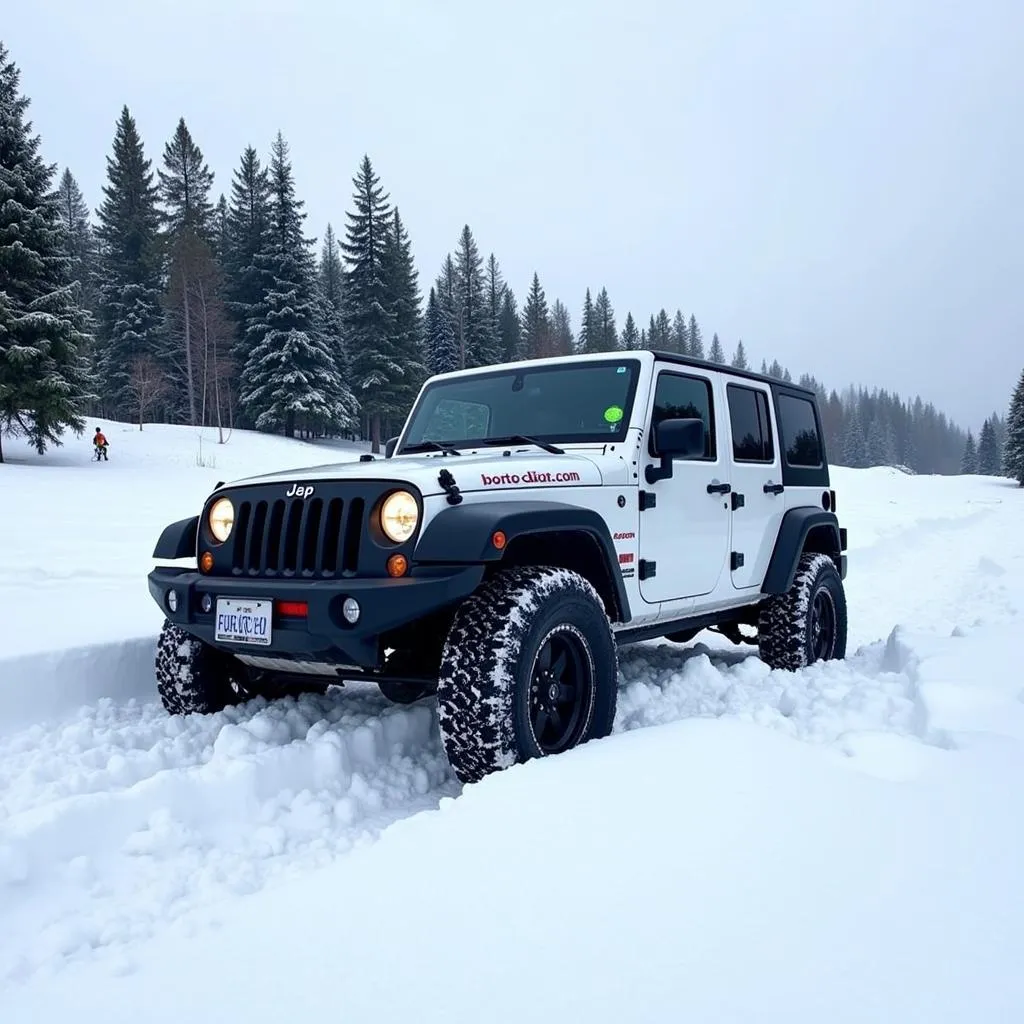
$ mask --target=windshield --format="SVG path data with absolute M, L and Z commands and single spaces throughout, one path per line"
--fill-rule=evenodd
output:
M 431 441 L 447 443 L 453 447 L 470 447 L 494 438 L 524 436 L 548 442 L 611 442 L 624 440 L 636 387 L 639 362 L 635 359 L 542 366 L 533 369 L 503 370 L 429 384 L 414 409 L 400 451 Z

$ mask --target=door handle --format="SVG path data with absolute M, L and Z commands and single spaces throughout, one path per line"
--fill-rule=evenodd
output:
M 707 485 L 707 494 L 728 494 L 731 490 L 731 485 L 728 483 L 723 483 L 717 484 L 713 483 Z
M 784 491 L 784 484 L 778 484 L 766 483 L 763 487 L 764 493 L 777 495 Z

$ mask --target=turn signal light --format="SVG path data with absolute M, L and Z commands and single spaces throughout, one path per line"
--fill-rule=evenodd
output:
M 308 613 L 308 603 L 295 601 L 278 601 L 276 604 L 277 610 L 280 615 L 290 617 L 306 617 Z
M 505 548 L 507 541 L 507 537 L 503 531 L 498 530 L 493 533 L 491 538 L 492 544 L 499 551 Z
M 199 567 L 202 572 L 207 574 L 212 571 L 214 563 L 214 558 L 211 552 L 207 551 L 202 553 L 199 562 Z
M 406 556 L 396 553 L 389 557 L 386 564 L 388 574 L 392 577 L 399 577 L 404 576 L 408 568 L 408 562 Z

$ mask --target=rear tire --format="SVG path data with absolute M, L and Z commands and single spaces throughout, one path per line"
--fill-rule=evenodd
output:
M 438 712 L 441 736 L 451 766 L 462 783 L 476 782 L 489 774 L 536 757 L 559 753 L 611 733 L 617 698 L 617 647 L 601 597 L 587 580 L 575 572 L 555 567 L 519 567 L 501 572 L 465 601 L 457 612 L 443 651 L 438 686 Z
M 806 553 L 801 556 L 792 586 L 787 593 L 770 597 L 762 606 L 759 616 L 758 641 L 760 658 L 774 669 L 795 670 L 821 660 L 837 660 L 845 657 L 847 638 L 847 605 L 842 579 L 831 557 L 818 553 Z
M 169 621 L 165 621 L 157 643 L 155 665 L 157 690 L 165 709 L 174 716 L 193 713 L 210 714 L 252 698 L 255 694 L 249 691 L 244 667 L 232 656 L 197 639 Z

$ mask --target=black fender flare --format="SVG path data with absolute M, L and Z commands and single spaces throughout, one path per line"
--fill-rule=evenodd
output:
M 557 502 L 537 501 L 488 501 L 471 504 L 463 504 L 442 511 L 427 525 L 419 539 L 412 557 L 416 563 L 471 564 L 500 562 L 508 549 L 517 538 L 529 535 L 561 533 L 583 533 L 592 538 L 603 561 L 615 598 L 617 615 L 622 622 L 628 622 L 631 616 L 628 599 L 618 564 L 618 558 L 611 535 L 603 518 L 591 509 Z M 493 545 L 492 537 L 498 530 L 505 534 L 506 542 L 501 550 Z
M 154 558 L 171 560 L 195 556 L 197 548 L 197 538 L 199 519 L 199 515 L 175 522 L 165 527 L 160 536 L 153 553 Z
M 782 594 L 788 592 L 794 580 L 799 560 L 804 551 L 808 537 L 812 531 L 817 531 L 827 539 L 822 543 L 816 543 L 813 548 L 834 558 L 839 569 L 842 549 L 846 546 L 842 543 L 841 533 L 835 513 L 816 508 L 792 508 L 784 514 L 761 590 L 765 594 Z

